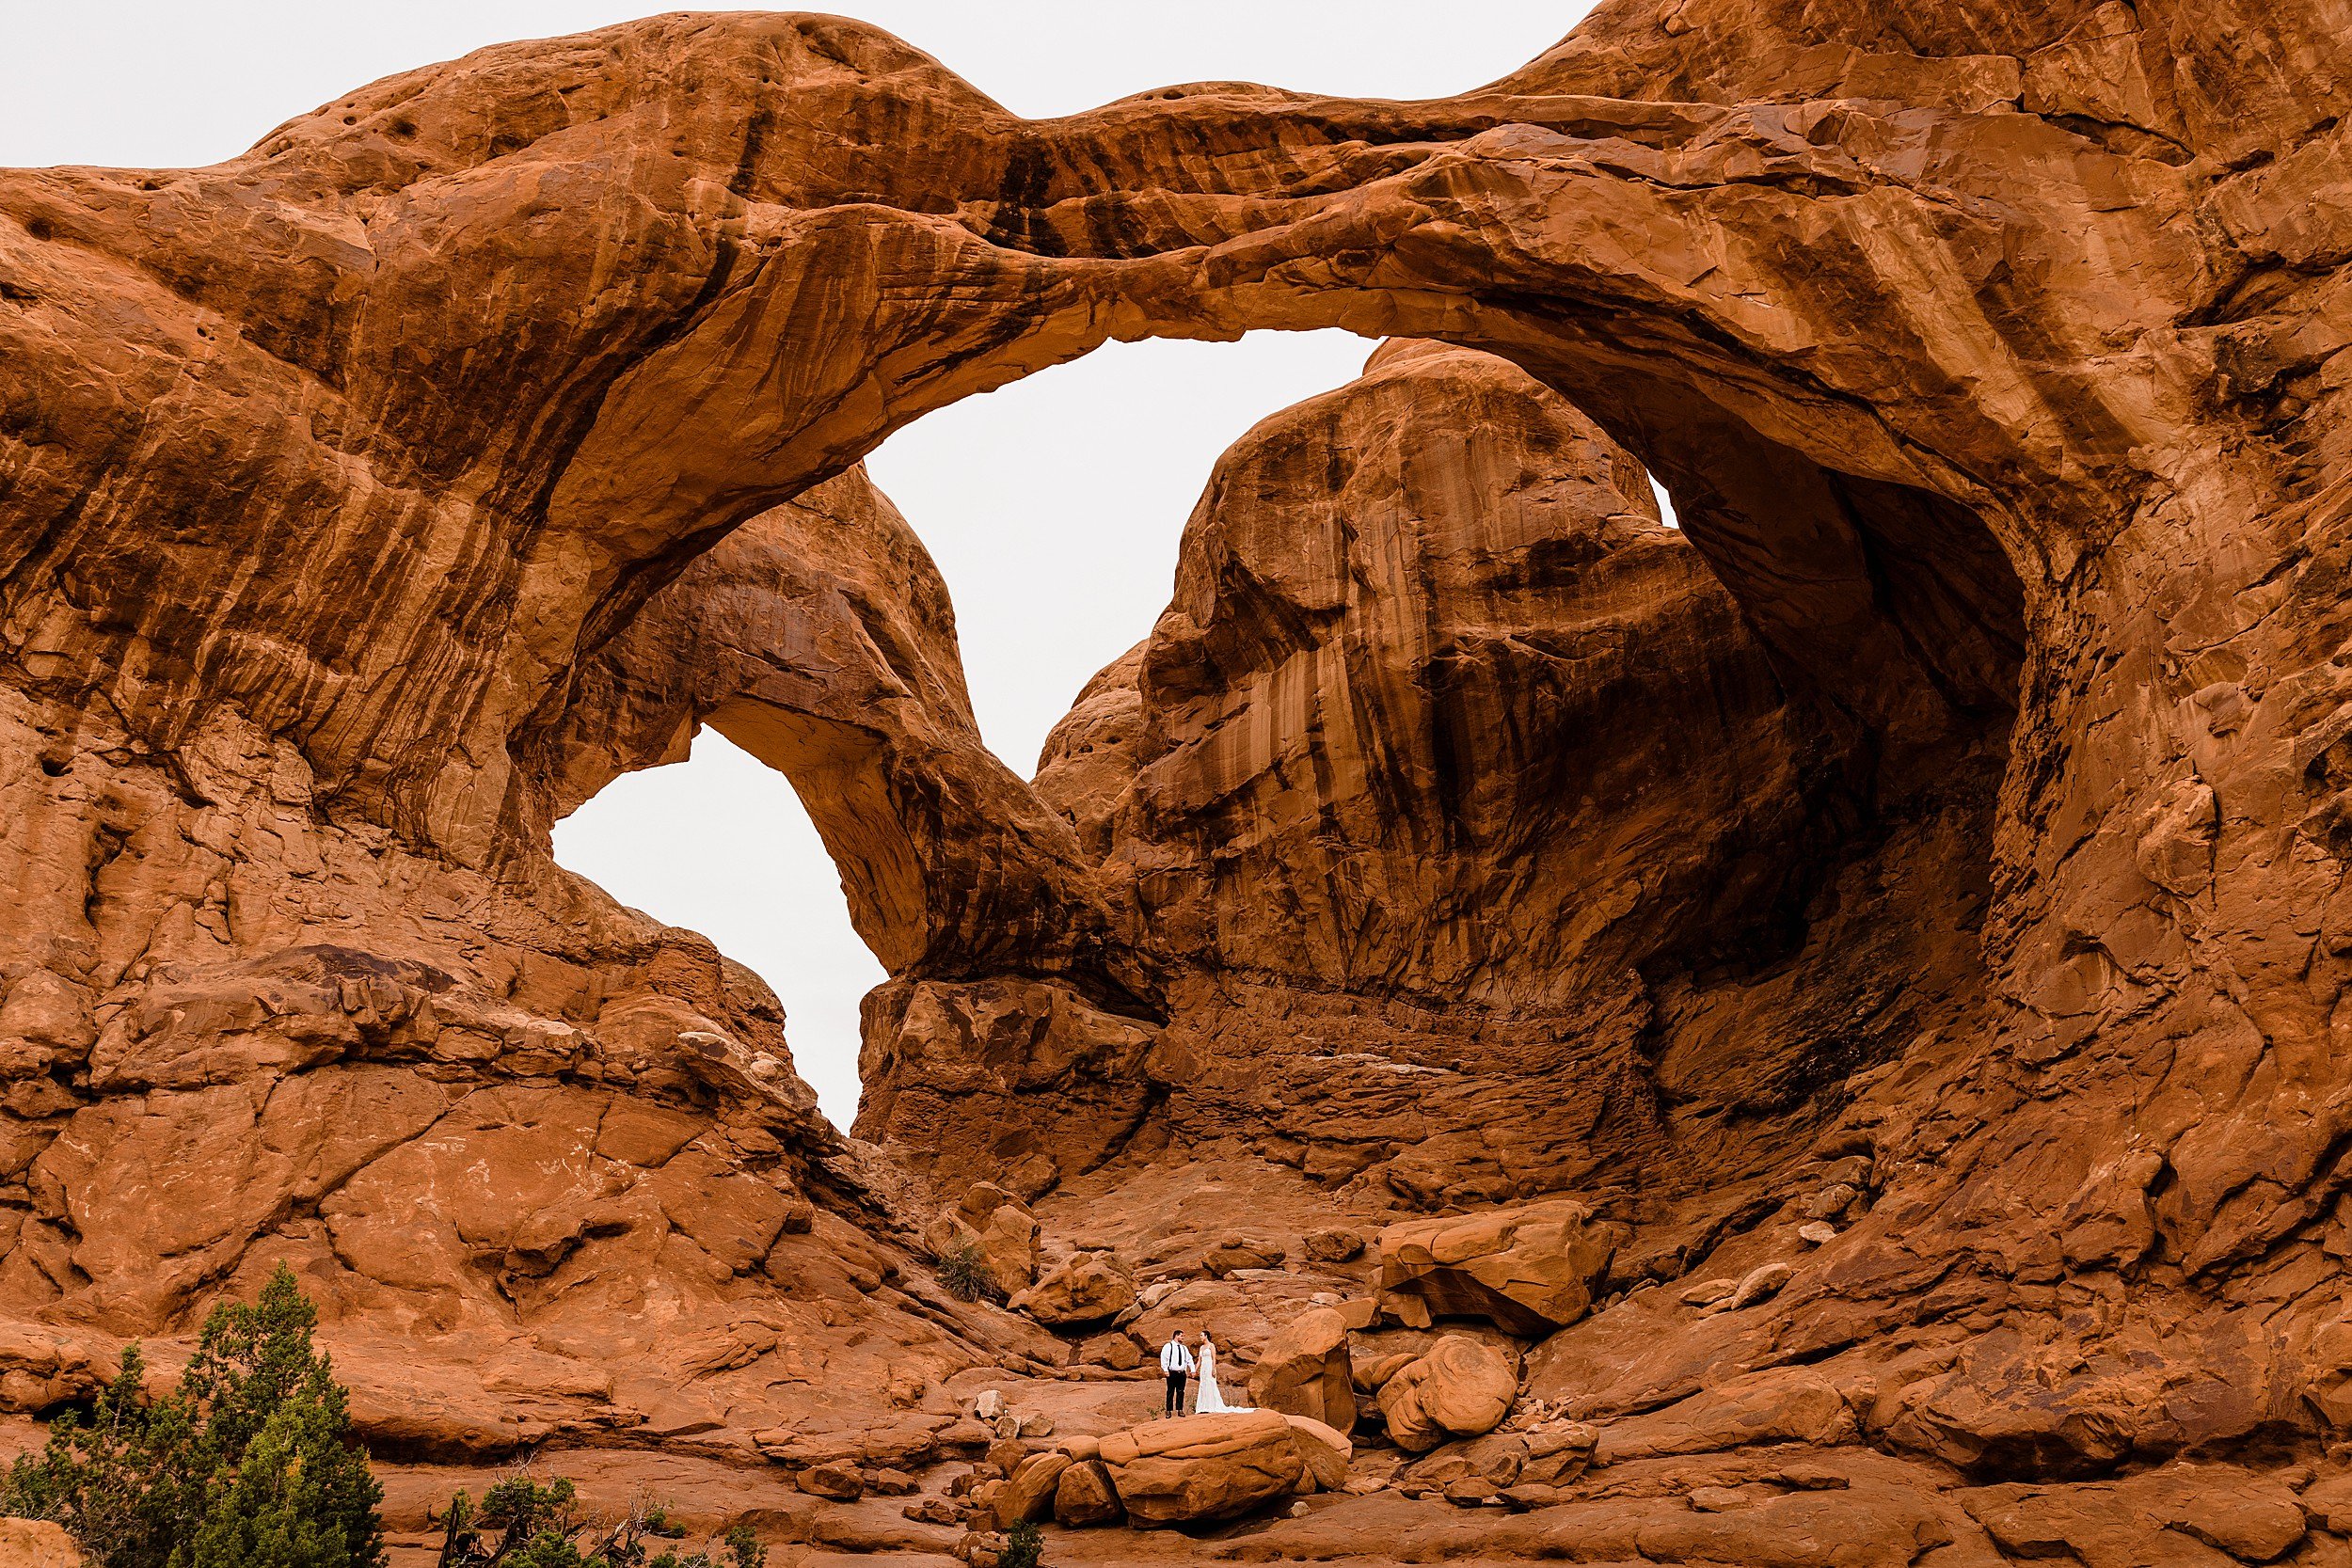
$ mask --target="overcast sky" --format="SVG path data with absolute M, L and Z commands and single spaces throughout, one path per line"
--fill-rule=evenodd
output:
M 870 467 L 936 556 L 954 594 L 975 705 L 990 746 L 1025 776 L 1045 734 L 1087 679 L 1146 633 L 1168 597 L 1180 530 L 1219 451 L 1263 415 L 1352 377 L 1371 345 L 1342 333 L 1255 334 L 1238 344 L 1114 343 L 1081 360 L 930 415 L 886 442 Z M 366 82 L 496 42 L 578 31 L 652 13 L 649 7 L 591 0 L 411 0 L 366 6 L 318 0 L 84 0 L 69 5 L 0 0 L 0 165 L 198 166 L 234 156 L 276 125 Z M 1584 0 L 1187 0 L 1177 6 L 1095 0 L 867 0 L 835 8 L 888 27 L 1025 116 L 1064 115 L 1152 87 L 1232 78 L 1349 95 L 1405 98 L 1443 95 L 1491 81 L 1550 47 L 1590 8 Z M 856 1108 L 857 1001 L 882 974 L 850 930 L 835 875 L 788 785 L 708 732 L 688 763 L 621 779 L 556 830 L 558 859 L 661 920 L 701 930 L 766 976 L 785 1001 L 795 1060 L 845 1127 Z

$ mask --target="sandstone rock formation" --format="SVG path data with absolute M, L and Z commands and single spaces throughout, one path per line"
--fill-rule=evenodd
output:
M 996 1291 L 1008 1297 L 1036 1282 L 1039 1272 L 1039 1224 L 1034 1214 L 1013 1196 L 989 1182 L 975 1182 L 948 1208 L 942 1211 L 923 1231 L 924 1246 L 935 1259 L 967 1253 L 978 1260 Z
M 1344 1434 L 1353 1430 L 1357 1415 L 1347 1323 L 1339 1311 L 1329 1308 L 1315 1308 L 1300 1315 L 1277 1335 L 1261 1354 L 1247 1382 L 1248 1403 L 1312 1419 Z
M 1283 1412 L 1305 1467 L 1301 1483 L 1303 1490 L 1328 1492 L 1340 1490 L 1345 1484 L 1355 1448 L 1343 1432 L 1313 1417 L 1293 1412 Z
M 1098 1457 L 1074 1462 L 1060 1472 L 1053 1503 L 1053 1513 L 1057 1522 L 1073 1528 L 1112 1524 L 1123 1518 L 1124 1511 L 1108 1473 Z
M 161 752 L 103 714 L 73 717 L 52 693 L 8 687 L 7 773 L 17 920 L 0 932 L 10 1062 L 6 1164 L 14 1182 L 0 1302 L 43 1326 L 16 1336 L 0 1384 L 21 1409 L 47 1409 L 87 1389 L 120 1337 L 184 1329 L 214 1290 L 246 1291 L 283 1258 L 315 1296 L 376 1451 L 415 1456 L 495 1455 L 546 1440 L 704 1429 L 722 1409 L 742 1451 L 769 1427 L 872 1429 L 875 1394 L 998 1353 L 988 1326 L 944 1322 L 927 1286 L 872 1237 L 897 1180 L 841 1143 L 790 1068 L 780 1008 L 763 983 L 691 933 L 662 928 L 534 856 L 475 870 L 335 807 L 302 750 L 230 702 L 210 705 L 174 750 Z M 537 777 L 540 819 L 620 770 L 669 755 L 704 705 L 742 700 L 755 672 L 718 657 L 779 603 L 808 604 L 809 638 L 876 646 L 841 629 L 853 604 L 930 568 L 896 516 L 854 473 L 732 537 L 700 564 L 733 589 L 655 606 L 588 677 L 604 717 L 568 729 L 564 763 Z M 866 586 L 825 577 L 794 538 L 832 538 Z M 873 1317 L 872 1350 L 835 1344 L 831 1330 L 846 1314 Z M 833 1397 L 805 1372 L 826 1365 L 843 1376 Z M 701 650 L 700 672 L 672 660 L 663 646 Z M 901 1433 L 902 1452 L 930 1443 L 920 1421 Z
M 1110 1434 L 1103 1439 L 1100 1456 L 1130 1520 L 1147 1526 L 1238 1517 L 1298 1490 L 1311 1473 L 1291 1422 L 1276 1411 L 1253 1411 L 1184 1417 Z
M 1405 1222 L 1386 1227 L 1379 1239 L 1381 1307 L 1416 1326 L 1428 1327 L 1434 1317 L 1482 1317 L 1515 1334 L 1536 1338 L 1584 1317 L 1620 1234 L 1596 1221 L 1589 1208 L 1570 1200 L 1557 1199 L 1466 1216 Z
M 1252 1552 L 1691 1560 L 2207 1560 L 2341 1556 L 2345 1287 L 2348 680 L 2340 659 L 2347 486 L 2344 18 L 2334 7 L 1608 0 L 1559 48 L 1485 89 L 1422 103 L 1348 102 L 1213 83 L 1025 123 L 895 40 L 831 17 L 675 16 L 485 53 L 359 89 L 214 169 L 0 171 L 0 1398 L 25 1411 L 69 1400 L 122 1335 L 179 1335 L 205 1297 L 290 1259 L 307 1279 L 379 1453 L 481 1461 L 548 1442 L 627 1446 L 798 1474 L 934 1455 L 957 1414 L 933 1386 L 979 1367 L 1060 1366 L 1058 1339 L 931 1290 L 908 1247 L 943 1197 L 904 1174 L 998 1181 L 1055 1225 L 1054 1191 L 1223 1149 L 1349 1217 L 1570 1197 L 1626 1230 L 1581 1316 L 1529 1352 L 1527 1400 L 1594 1430 L 1599 1490 L 1432 1521 L 1391 1494 L 1266 1526 Z M 1334 325 L 1397 339 L 1354 385 L 1268 420 L 1230 452 L 1188 527 L 1169 613 L 1085 692 L 1028 786 L 977 745 L 935 575 L 854 464 L 906 420 L 1117 337 Z M 818 1120 L 756 977 L 555 869 L 545 826 L 617 771 L 671 758 L 696 722 L 725 728 L 803 792 L 893 981 L 867 1006 L 864 1146 Z M 1140 1519 L 1207 1508 L 1287 1496 L 1308 1465 L 1268 1412 L 1237 1449 L 1132 1451 Z
M 1462 1335 L 1446 1335 L 1383 1383 L 1377 1402 L 1391 1438 L 1409 1452 L 1424 1452 L 1454 1437 L 1474 1437 L 1495 1430 L 1509 1411 L 1518 1394 L 1518 1373 L 1510 1359 L 1491 1346 Z
M 1117 1316 L 1137 1302 L 1134 1282 L 1114 1261 L 1096 1255 L 1086 1255 L 1068 1261 L 1039 1278 L 1034 1285 L 1015 1295 L 1010 1304 L 1014 1310 L 1025 1313 L 1042 1323 L 1058 1326 L 1083 1326 L 1101 1323 Z
M 1140 650 L 1101 674 L 1048 744 L 1039 781 L 1134 903 L 1123 917 L 1168 978 L 1167 1025 L 1131 1047 L 1090 1053 L 1174 1124 L 1202 1136 L 1237 1129 L 1321 1179 L 1363 1178 L 1417 1201 L 1486 1199 L 1568 1184 L 1604 1159 L 1658 1153 L 1670 1133 L 1641 1048 L 1657 1006 L 1637 968 L 1700 932 L 1716 944 L 1792 892 L 1762 849 L 1803 833 L 1815 811 L 1799 760 L 1804 732 L 1729 599 L 1681 538 L 1661 525 L 1641 467 L 1565 399 L 1489 355 L 1401 343 L 1382 350 L 1359 382 L 1265 420 L 1223 459 L 1186 531 L 1173 606 Z M 1043 1072 L 979 1097 L 901 1031 L 869 1052 L 863 1131 L 917 1157 L 968 1169 L 1013 1127 L 1069 1171 L 1101 1162 L 1102 1091 L 1075 1103 Z M 1712 1095 L 1800 1073 L 1811 1038 L 1733 1000 L 1702 1021 L 1686 1077 L 1705 1117 Z M 929 1110 L 953 1095 L 973 1139 L 943 1140 L 956 1120 Z
M 994 1497 L 993 1506 L 998 1524 L 1008 1528 L 1018 1523 L 1034 1523 L 1051 1516 L 1057 1506 L 1059 1481 L 1074 1461 L 1067 1453 L 1049 1451 L 1029 1455 L 1007 1477 L 1002 1490 Z

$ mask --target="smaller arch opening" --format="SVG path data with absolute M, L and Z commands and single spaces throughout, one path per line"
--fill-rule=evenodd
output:
M 683 761 L 622 774 L 553 828 L 557 862 L 654 918 L 707 935 L 723 953 L 760 974 L 784 1003 L 796 1068 L 816 1090 L 827 1118 L 846 1128 L 857 1113 L 859 1003 L 887 974 L 854 928 L 835 863 L 798 798 L 774 770 L 714 730 L 705 730 Z

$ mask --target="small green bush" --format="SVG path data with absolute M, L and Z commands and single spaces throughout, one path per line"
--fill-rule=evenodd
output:
M 961 1301 L 974 1302 L 985 1299 L 1001 1302 L 1003 1296 L 987 1263 L 984 1252 L 977 1243 L 967 1243 L 936 1259 L 936 1273 L 944 1287 Z
M 311 1346 L 317 1313 L 281 1263 L 254 1305 L 221 1303 L 211 1311 L 175 1394 L 149 1402 L 139 1347 L 125 1347 L 116 1379 L 101 1393 L 87 1418 L 70 1413 L 53 1422 L 44 1452 L 17 1459 L 0 1488 L 0 1512 L 62 1524 L 102 1568 L 380 1568 L 385 1560 L 376 1509 L 381 1494 L 351 1435 L 345 1392 L 333 1379 L 331 1362 Z
M 1008 1546 L 998 1559 L 997 1568 L 1040 1568 L 1042 1549 L 1042 1534 L 1038 1525 L 1025 1521 L 1012 1525 L 1008 1531 Z
M 524 1475 L 496 1482 L 477 1506 L 467 1492 L 457 1492 L 443 1514 L 444 1539 L 438 1568 L 764 1568 L 768 1555 L 747 1527 L 737 1527 L 724 1537 L 720 1557 L 704 1550 L 684 1556 L 667 1547 L 654 1556 L 652 1543 L 680 1539 L 686 1531 L 669 1521 L 662 1507 L 640 1503 L 619 1521 L 595 1521 L 581 1515 L 573 1481 L 560 1478 L 544 1485 Z

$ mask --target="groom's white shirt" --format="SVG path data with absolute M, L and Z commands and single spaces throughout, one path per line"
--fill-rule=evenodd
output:
M 1160 1354 L 1160 1364 L 1165 1373 L 1174 1373 L 1181 1370 L 1188 1374 L 1196 1370 L 1196 1361 L 1190 1350 L 1177 1338 L 1172 1338 L 1164 1345 Z

